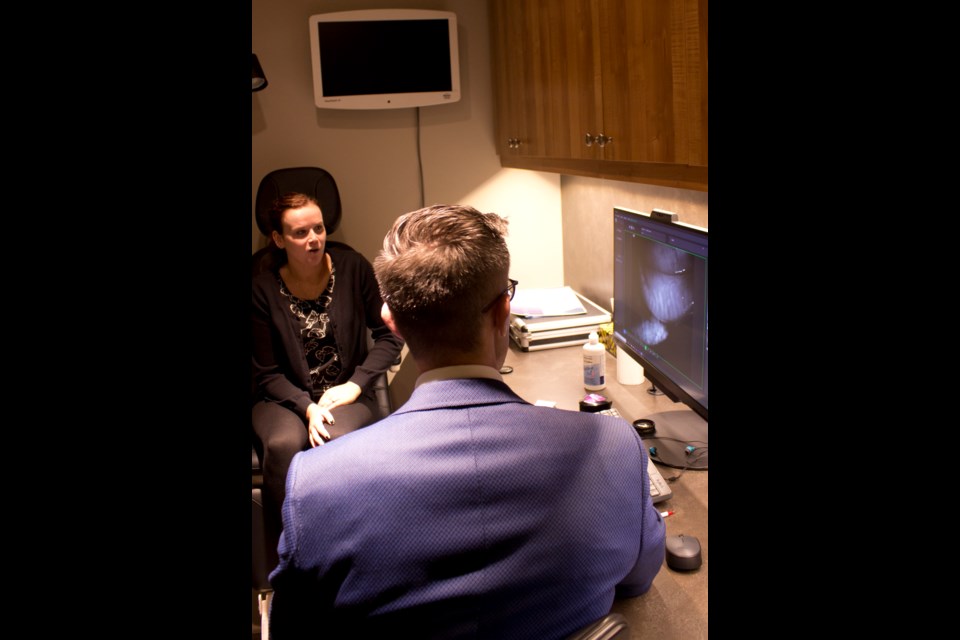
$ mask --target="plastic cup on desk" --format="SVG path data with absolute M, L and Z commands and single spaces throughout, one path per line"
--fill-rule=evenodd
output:
M 644 381 L 644 371 L 642 366 L 629 356 L 622 350 L 622 349 L 618 349 L 616 357 L 617 365 L 617 380 L 622 385 L 641 385 Z

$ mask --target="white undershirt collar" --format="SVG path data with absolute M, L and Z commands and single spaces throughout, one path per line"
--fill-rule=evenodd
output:
M 503 382 L 503 378 L 497 370 L 491 367 L 484 365 L 456 365 L 432 369 L 425 372 L 418 377 L 415 383 L 415 388 L 427 383 L 442 380 L 470 378 L 483 378 L 495 380 Z

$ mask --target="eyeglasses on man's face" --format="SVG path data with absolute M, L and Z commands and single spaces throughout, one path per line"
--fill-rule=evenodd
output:
M 508 294 L 511 301 L 514 297 L 518 281 L 513 279 L 508 279 L 510 283 L 507 288 L 502 291 L 488 304 L 481 310 L 481 313 L 485 313 L 491 309 L 504 294 Z

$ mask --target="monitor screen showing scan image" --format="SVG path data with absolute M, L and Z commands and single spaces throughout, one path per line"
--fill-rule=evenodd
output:
M 706 229 L 678 222 L 675 214 L 645 213 L 614 207 L 614 338 L 618 348 L 638 362 L 657 393 L 661 392 L 675 402 L 684 403 L 690 410 L 667 411 L 647 417 L 656 423 L 656 435 L 648 439 L 661 453 L 661 462 L 675 467 L 706 468 L 708 404 L 708 234 Z M 694 447 L 693 457 L 687 447 Z

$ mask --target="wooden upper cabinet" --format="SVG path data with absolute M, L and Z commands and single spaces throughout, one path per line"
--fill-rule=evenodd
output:
M 586 131 L 597 126 L 601 116 L 601 97 L 597 80 L 600 68 L 593 42 L 597 24 L 597 8 L 594 0 L 552 0 L 548 2 L 532 0 L 538 6 L 539 52 L 538 74 L 540 81 L 535 90 L 543 99 L 536 105 L 539 121 L 542 125 L 543 148 L 545 157 L 596 160 L 596 152 L 584 143 Z
M 707 190 L 707 0 L 491 0 L 492 53 L 497 107 L 497 143 L 502 165 Z
M 502 157 L 535 157 L 596 159 L 596 155 L 584 145 L 585 127 L 594 126 L 600 119 L 600 93 L 596 78 L 599 68 L 593 46 L 597 12 L 594 0 L 491 0 L 492 54 L 497 110 L 497 145 Z
M 496 127 L 496 140 L 498 152 L 502 157 L 519 154 L 522 139 L 525 150 L 530 148 L 529 134 L 526 129 L 526 119 L 522 111 L 528 93 L 532 93 L 532 79 L 533 65 L 528 52 L 533 50 L 532 43 L 528 41 L 524 32 L 525 13 L 521 2 L 495 1 L 491 3 L 492 44 L 491 53 L 495 86 L 495 101 L 497 114 Z
M 603 126 L 606 134 L 615 139 L 605 147 L 605 158 L 615 160 L 685 164 L 707 166 L 706 0 L 602 0 L 601 23 L 599 33 L 600 56 L 603 62 Z

